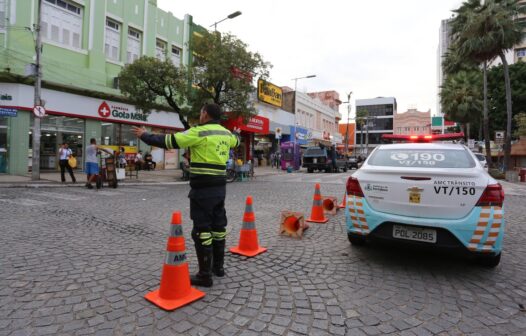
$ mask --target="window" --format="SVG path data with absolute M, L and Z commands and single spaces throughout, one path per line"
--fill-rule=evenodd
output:
M 132 28 L 129 28 L 128 31 L 127 57 L 127 64 L 132 63 L 136 60 L 141 56 L 141 32 Z
M 464 150 L 436 149 L 381 149 L 374 152 L 369 159 L 368 164 L 375 166 L 406 167 L 435 168 L 471 168 L 475 166 L 475 163 L 469 154 Z
M 6 1 L 4 0 L 0 0 L 0 30 L 6 29 L 5 28 L 6 22 L 5 17 L 6 19 Z
M 41 34 L 44 40 L 52 41 L 57 44 L 76 49 L 81 49 L 82 23 L 82 7 L 76 4 L 61 0 L 45 0 L 42 4 L 42 15 Z
M 105 44 L 105 52 L 106 58 L 116 61 L 120 61 L 120 23 L 107 18 L 106 21 Z
M 181 49 L 175 46 L 172 46 L 171 57 L 172 63 L 177 67 L 179 67 L 181 63 Z
M 162 61 L 164 61 L 166 58 L 166 50 L 167 46 L 166 42 L 163 41 L 159 39 L 157 39 L 156 42 L 156 58 L 157 58 Z

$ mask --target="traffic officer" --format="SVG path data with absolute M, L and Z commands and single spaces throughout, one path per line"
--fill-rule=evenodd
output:
M 167 149 L 182 148 L 190 148 L 191 152 L 190 173 L 190 216 L 193 221 L 192 239 L 194 240 L 199 267 L 199 271 L 195 276 L 191 276 L 191 284 L 198 286 L 210 287 L 213 285 L 212 272 L 219 277 L 224 276 L 224 255 L 227 219 L 224 204 L 226 193 L 226 163 L 229 158 L 229 150 L 239 145 L 239 139 L 236 133 L 232 133 L 220 125 L 219 121 L 222 113 L 220 107 L 215 104 L 206 104 L 200 111 L 199 125 L 180 133 L 161 135 L 147 133 L 144 128 L 132 127 L 132 132 L 147 144 Z

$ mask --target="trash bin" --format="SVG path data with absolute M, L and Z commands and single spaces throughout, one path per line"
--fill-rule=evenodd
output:
M 520 182 L 526 182 L 526 168 L 521 168 L 519 174 L 520 178 Z
M 287 169 L 287 173 L 292 173 L 293 169 L 293 167 L 292 166 L 288 166 Z

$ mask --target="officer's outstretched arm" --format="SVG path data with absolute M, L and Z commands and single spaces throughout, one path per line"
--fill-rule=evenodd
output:
M 160 134 L 150 134 L 145 132 L 141 135 L 140 139 L 144 142 L 149 145 L 166 149 L 178 148 L 176 141 L 175 143 L 175 138 L 173 134 L 166 134 L 168 135 Z M 173 137 L 173 142 L 172 140 Z

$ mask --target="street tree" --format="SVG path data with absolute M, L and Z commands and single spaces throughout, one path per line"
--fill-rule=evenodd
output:
M 188 89 L 188 80 L 185 68 L 178 68 L 169 60 L 162 61 L 153 57 L 143 56 L 134 62 L 125 66 L 119 75 L 119 83 L 121 92 L 139 109 L 148 114 L 151 110 L 162 108 L 163 105 L 168 105 L 180 116 L 178 117 L 186 130 L 190 127 L 186 119 L 187 114 L 182 108 L 185 102 L 185 94 Z
M 488 62 L 498 57 L 503 65 L 506 96 L 506 114 L 507 118 L 504 159 L 504 169 L 509 170 L 511 147 L 512 104 L 511 87 L 509 76 L 509 67 L 504 53 L 523 40 L 523 25 L 521 20 L 516 20 L 526 9 L 515 0 L 486 0 L 477 6 L 475 0 L 469 0 L 461 6 L 462 10 L 456 10 L 458 21 L 453 25 L 454 41 L 460 55 L 484 64 L 485 69 Z M 489 124 L 486 111 L 484 120 L 485 125 Z M 489 148 L 488 143 L 486 149 L 488 157 Z M 486 87 L 486 79 L 483 83 Z
M 245 120 L 256 113 L 250 98 L 255 91 L 254 79 L 268 77 L 269 64 L 264 61 L 260 54 L 248 51 L 246 44 L 233 35 L 203 31 L 200 36 L 194 38 L 191 43 L 191 49 L 194 53 L 193 61 L 189 69 L 189 73 L 192 79 L 192 89 L 187 97 L 189 106 L 188 115 L 196 115 L 203 104 L 207 102 L 213 102 L 221 106 L 223 110 L 232 112 L 233 116 L 242 116 Z
M 446 115 L 449 120 L 453 120 L 466 125 L 468 139 L 470 136 L 470 121 L 479 120 L 483 109 L 483 96 L 481 84 L 482 73 L 477 70 L 471 70 L 467 71 L 463 70 L 457 73 L 449 75 L 446 79 L 440 93 L 440 102 Z

